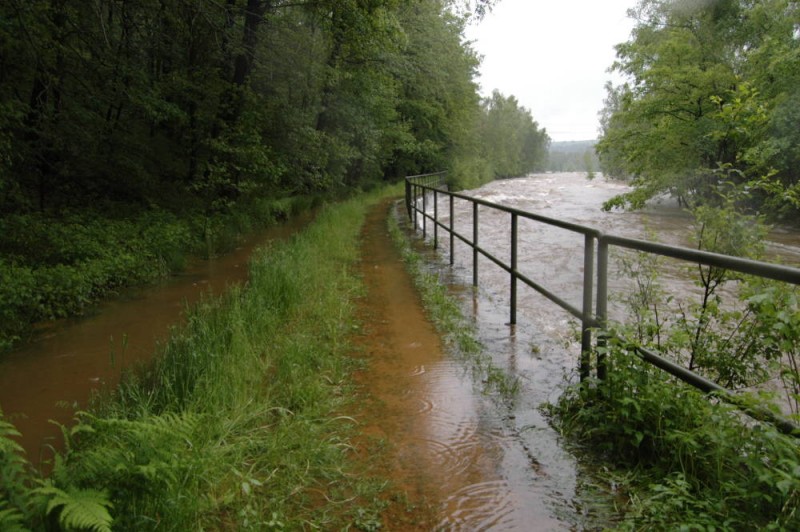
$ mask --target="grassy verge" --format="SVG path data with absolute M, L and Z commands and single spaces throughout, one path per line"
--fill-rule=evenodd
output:
M 77 424 L 64 432 L 68 445 L 48 479 L 37 478 L 12 447 L 13 426 L 0 423 L 0 530 L 26 527 L 43 529 L 56 522 L 65 529 L 122 530 L 256 530 L 374 528 L 379 521 L 381 481 L 365 478 L 356 468 L 350 441 L 356 424 L 340 414 L 354 397 L 349 376 L 356 361 L 348 355 L 348 340 L 354 328 L 354 299 L 364 288 L 351 274 L 351 266 L 358 256 L 358 237 L 367 206 L 376 196 L 324 209 L 310 228 L 290 242 L 262 250 L 252 261 L 249 285 L 197 305 L 184 329 L 175 334 L 153 366 L 126 379 L 118 389 L 99 400 L 91 412 L 81 414 Z

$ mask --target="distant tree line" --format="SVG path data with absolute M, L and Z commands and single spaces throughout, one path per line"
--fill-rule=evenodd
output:
M 481 152 L 483 156 L 491 165 L 495 177 L 503 178 L 521 176 L 531 172 L 543 170 L 546 163 L 550 140 L 544 128 L 540 128 L 528 109 L 520 105 L 514 96 L 505 96 L 495 89 L 492 96 L 483 100 L 483 116 L 480 126 Z
M 630 40 L 616 47 L 618 59 L 613 68 L 627 79 L 619 86 L 609 85 L 602 121 L 602 137 L 598 145 L 604 173 L 631 179 L 636 190 L 613 200 L 608 206 L 641 206 L 648 198 L 667 192 L 689 206 L 736 194 L 738 204 L 789 217 L 800 212 L 800 84 L 800 6 L 793 0 L 718 0 L 707 2 L 664 0 L 641 0 L 629 14 L 637 21 Z
M 5 214 L 123 203 L 130 206 L 198 206 L 209 211 L 224 210 L 237 201 L 259 195 L 284 196 L 355 187 L 404 175 L 471 165 L 501 176 L 531 166 L 542 151 L 532 145 L 545 140 L 545 131 L 506 124 L 497 116 L 502 97 L 482 106 L 473 78 L 480 60 L 462 37 L 466 22 L 492 5 L 492 1 L 420 0 L 223 0 L 218 2 L 145 0 L 48 0 L 37 2 L 11 0 L 0 5 L 0 203 Z M 484 160 L 482 132 L 491 135 L 504 126 L 513 130 L 512 163 Z M 510 97 L 511 114 L 520 111 Z M 503 147 L 503 140 L 492 136 L 491 142 Z M 525 156 L 513 155 L 521 145 Z

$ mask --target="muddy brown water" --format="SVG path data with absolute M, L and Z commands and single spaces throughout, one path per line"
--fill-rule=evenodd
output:
M 119 380 L 123 368 L 151 359 L 159 343 L 165 341 L 171 328 L 181 324 L 185 310 L 205 295 L 219 293 L 231 284 L 243 282 L 247 278 L 249 258 L 256 247 L 289 237 L 309 222 L 312 215 L 307 214 L 253 235 L 242 242 L 234 251 L 212 260 L 194 260 L 184 272 L 160 284 L 127 292 L 122 296 L 95 306 L 85 316 L 40 325 L 30 340 L 11 352 L 0 357 L 0 405 L 6 418 L 13 422 L 22 435 L 20 441 L 29 459 L 38 464 L 52 457 L 54 449 L 62 447 L 61 429 L 55 423 L 70 424 L 77 409 L 85 408 L 92 393 L 106 386 L 114 386 Z

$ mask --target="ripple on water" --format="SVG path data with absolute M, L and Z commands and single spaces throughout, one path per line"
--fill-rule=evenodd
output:
M 428 413 L 432 411 L 435 407 L 434 402 L 430 399 L 426 397 L 415 397 L 412 401 L 415 406 L 411 406 L 409 409 L 411 415 L 423 415 Z
M 448 497 L 444 503 L 443 519 L 438 523 L 437 529 L 472 531 L 495 529 L 511 529 L 516 528 L 515 523 L 512 490 L 505 480 L 494 480 L 474 484 L 463 487 Z
M 537 531 L 560 530 L 567 530 L 571 527 L 566 523 L 555 518 L 543 505 L 543 494 L 531 489 L 527 489 L 503 479 L 496 479 L 468 485 L 452 493 L 444 502 L 441 513 L 442 517 L 436 527 L 437 530 L 460 531 L 510 531 L 533 530 Z
M 435 439 L 421 438 L 411 438 L 406 443 L 403 449 L 399 450 L 398 457 L 401 464 L 406 470 L 418 470 L 422 472 L 435 471 L 444 480 L 457 476 L 467 471 L 473 462 L 474 452 L 465 452 L 469 445 L 452 445 Z

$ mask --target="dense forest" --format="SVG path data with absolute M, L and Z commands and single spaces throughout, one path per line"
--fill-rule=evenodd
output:
M 800 209 L 800 77 L 800 6 L 792 0 L 721 0 L 700 2 L 655 0 L 642 0 L 629 12 L 636 22 L 631 38 L 617 47 L 617 60 L 612 68 L 627 80 L 619 86 L 609 85 L 605 107 L 601 115 L 602 134 L 598 147 L 604 174 L 631 178 L 636 190 L 613 201 L 606 207 L 639 206 L 655 195 L 669 193 L 688 206 L 720 199 L 721 194 L 743 206 L 794 219 Z
M 515 98 L 497 93 L 483 100 L 473 79 L 480 61 L 463 36 L 464 27 L 492 6 L 492 0 L 337 0 L 303 1 L 267 0 L 23 1 L 13 0 L 0 5 L 0 337 L 0 349 L 21 336 L 31 322 L 73 314 L 117 287 L 162 275 L 181 266 L 185 251 L 199 251 L 211 255 L 231 241 L 231 235 L 287 213 L 300 198 L 340 196 L 412 174 L 449 169 L 453 185 L 468 186 L 500 176 L 519 175 L 542 166 L 549 138 Z

